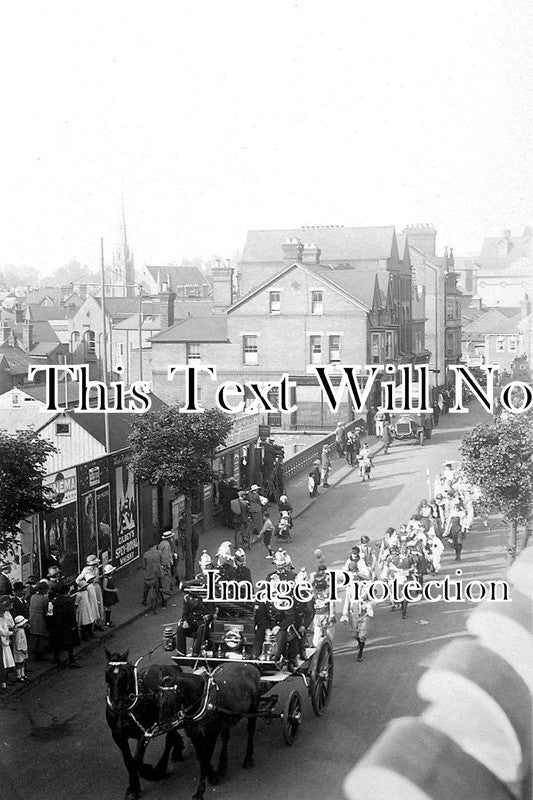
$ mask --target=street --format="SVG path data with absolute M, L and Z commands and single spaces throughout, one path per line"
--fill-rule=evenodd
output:
M 473 603 L 436 603 L 410 604 L 406 621 L 384 604 L 378 605 L 362 663 L 357 663 L 353 639 L 345 626 L 337 622 L 334 643 L 335 672 L 332 698 L 324 717 L 315 718 L 306 697 L 300 736 L 292 748 L 285 747 L 278 722 L 257 725 L 255 768 L 243 771 L 245 724 L 240 724 L 231 735 L 228 778 L 218 787 L 208 787 L 205 795 L 222 799 L 254 796 L 254 800 L 288 797 L 298 800 L 311 797 L 341 798 L 344 776 L 393 717 L 419 714 L 424 705 L 416 694 L 416 682 L 440 646 L 455 637 L 465 635 L 465 617 Z M 101 646 L 83 655 L 83 670 L 60 670 L 4 702 L 0 709 L 1 756 L 0 783 L 8 800 L 72 800 L 123 798 L 128 776 L 105 721 L 105 656 Z M 371 481 L 363 484 L 356 468 L 336 486 L 325 491 L 295 522 L 292 545 L 288 548 L 296 568 L 314 569 L 313 549 L 320 546 L 330 567 L 341 568 L 354 541 L 364 534 L 379 540 L 388 526 L 406 522 L 422 498 L 427 497 L 426 469 L 430 470 L 432 480 L 446 459 L 458 459 L 461 438 L 483 417 L 477 408 L 468 415 L 447 415 L 424 448 L 413 442 L 395 443 L 387 455 L 376 456 Z M 504 566 L 500 529 L 485 530 L 477 519 L 463 549 L 462 579 L 503 577 Z M 119 653 L 129 648 L 132 661 L 160 644 L 163 624 L 178 619 L 177 609 L 172 607 L 155 617 L 144 616 L 106 642 L 108 648 Z M 183 764 L 171 765 L 169 777 L 160 783 L 142 782 L 143 796 L 150 800 L 193 796 L 197 770 L 194 756 Z M 255 547 L 247 560 L 255 580 L 265 576 L 268 566 L 262 546 Z M 441 575 L 456 575 L 452 549 L 446 548 Z M 158 740 L 149 746 L 146 760 L 154 762 L 162 744 Z M 281 690 L 281 694 L 289 687 L 305 690 L 300 678 L 291 678 Z M 158 649 L 152 660 L 163 664 L 170 656 Z

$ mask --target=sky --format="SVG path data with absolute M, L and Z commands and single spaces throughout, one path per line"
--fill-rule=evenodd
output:
M 438 229 L 438 247 L 452 246 L 457 254 L 478 253 L 483 237 L 508 228 L 518 234 L 533 216 L 532 80 L 533 4 L 527 0 L 464 0 L 395 2 L 244 0 L 100 1 L 27 2 L 4 6 L 0 40 L 3 112 L 0 130 L 0 264 L 29 265 L 47 272 L 74 259 L 97 267 L 101 236 L 109 253 L 115 242 L 122 197 L 136 266 L 214 255 L 229 259 L 243 247 L 247 229 L 333 224 L 364 226 L 432 222 Z

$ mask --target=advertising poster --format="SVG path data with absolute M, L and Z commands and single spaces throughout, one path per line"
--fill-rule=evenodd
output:
M 49 566 L 54 565 L 58 562 L 62 572 L 69 577 L 76 575 L 79 571 L 79 551 L 77 513 L 77 483 L 76 468 L 71 468 L 47 477 L 43 479 L 43 486 L 52 490 L 56 498 L 53 511 L 43 516 L 42 542 L 41 549 L 41 573 L 45 576 Z
M 135 485 L 133 473 L 131 467 L 123 456 L 116 456 L 113 461 L 115 473 L 116 529 L 117 533 L 114 555 L 114 565 L 119 568 L 124 566 L 138 557 L 140 548 Z
M 113 552 L 113 535 L 111 517 L 109 470 L 106 458 L 78 467 L 80 488 L 80 560 L 82 567 L 86 562 L 87 555 L 97 554 L 103 565 L 111 561 Z

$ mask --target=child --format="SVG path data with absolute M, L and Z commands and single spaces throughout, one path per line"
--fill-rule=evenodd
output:
M 25 667 L 28 659 L 28 648 L 27 639 L 25 631 L 29 624 L 28 620 L 20 614 L 14 618 L 13 647 L 13 653 L 15 665 L 16 680 L 20 682 L 26 681 Z
M 370 480 L 371 475 L 371 471 L 373 464 L 372 460 L 367 449 L 363 447 L 363 449 L 358 457 L 360 472 L 361 476 L 363 480 Z
M 103 580 L 102 584 L 103 598 L 103 602 L 105 617 L 105 626 L 110 627 L 114 627 L 114 623 L 111 622 L 111 608 L 119 601 L 118 592 L 114 583 L 114 573 L 117 569 L 110 564 L 106 564 L 103 569 Z
M 316 494 L 316 487 L 315 476 L 314 471 L 309 473 L 308 482 L 308 489 L 310 498 L 312 498 L 317 495 Z

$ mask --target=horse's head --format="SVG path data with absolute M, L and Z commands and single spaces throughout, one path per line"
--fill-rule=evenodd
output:
M 106 648 L 107 666 L 105 675 L 105 679 L 107 686 L 107 701 L 109 706 L 112 710 L 119 711 L 123 710 L 130 705 L 135 700 L 136 692 L 135 665 L 128 661 L 129 650 L 124 653 L 111 653 Z
M 168 675 L 161 677 L 156 695 L 159 715 L 159 725 L 163 728 L 180 721 L 184 714 L 185 698 L 182 683 L 179 678 Z

